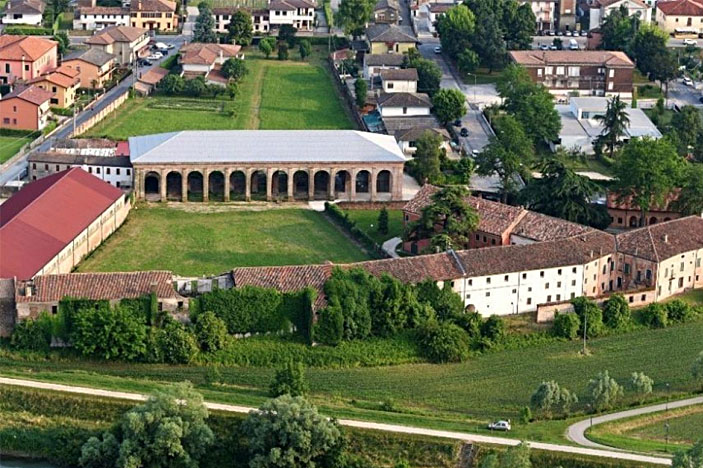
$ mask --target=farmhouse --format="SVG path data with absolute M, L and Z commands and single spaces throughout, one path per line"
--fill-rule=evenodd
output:
M 227 79 L 220 71 L 221 66 L 228 58 L 240 57 L 241 46 L 229 44 L 190 43 L 182 47 L 179 56 L 179 62 L 182 67 L 184 77 L 191 78 L 198 76 L 203 76 L 209 82 L 216 84 L 223 85 L 227 83 Z
M 94 6 L 76 8 L 74 12 L 73 29 L 78 30 L 100 30 L 104 28 L 115 26 L 129 26 L 130 22 L 130 14 L 129 9 L 118 7 Z
M 16 24 L 37 26 L 41 24 L 46 4 L 41 0 L 9 0 L 3 13 L 2 24 Z
M 183 131 L 129 138 L 130 155 L 135 174 L 135 185 L 138 198 L 151 200 L 208 201 L 211 197 L 223 200 L 262 198 L 267 200 L 280 199 L 305 199 L 398 200 L 402 198 L 404 156 L 393 136 L 346 130 L 256 130 L 235 130 L 231 131 Z
M 366 30 L 366 34 L 369 45 L 369 50 L 371 54 L 385 54 L 389 53 L 398 54 L 403 54 L 408 52 L 408 50 L 417 46 L 418 41 L 413 32 L 409 27 L 398 26 L 394 24 L 372 24 Z

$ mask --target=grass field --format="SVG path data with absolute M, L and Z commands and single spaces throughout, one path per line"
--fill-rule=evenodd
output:
M 274 209 L 263 211 L 235 211 L 227 207 L 210 208 L 201 206 L 182 209 L 157 206 L 139 205 L 130 214 L 125 224 L 87 259 L 79 266 L 79 271 L 129 271 L 154 269 L 169 270 L 181 275 L 218 274 L 237 266 L 247 266 L 321 263 L 327 260 L 334 262 L 351 262 L 368 258 L 317 212 L 300 209 Z
M 184 130 L 271 129 L 351 129 L 353 125 L 346 114 L 328 73 L 319 63 L 319 59 L 312 59 L 308 62 L 267 60 L 248 53 L 247 64 L 249 71 L 240 84 L 238 96 L 233 101 L 226 97 L 215 99 L 198 99 L 162 96 L 131 99 L 107 118 L 87 132 L 84 136 L 98 136 L 124 140 L 130 136 Z M 296 56 L 298 52 L 291 50 L 291 57 Z
M 402 210 L 388 210 L 389 218 L 389 229 L 387 234 L 381 234 L 378 230 L 378 220 L 379 210 L 348 210 L 345 211 L 352 220 L 354 220 L 359 228 L 367 233 L 374 241 L 380 245 L 385 241 L 394 237 L 401 237 L 403 230 L 403 214 Z
M 23 145 L 32 141 L 34 139 L 30 137 L 12 136 L 0 136 L 0 164 L 8 160 L 18 152 Z

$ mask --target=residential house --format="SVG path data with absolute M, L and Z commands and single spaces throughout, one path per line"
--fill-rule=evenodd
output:
M 128 26 L 111 26 L 100 31 L 89 38 L 84 43 L 90 47 L 115 56 L 115 65 L 128 65 L 134 62 L 142 53 L 147 51 L 150 38 L 147 30 Z
M 132 27 L 165 32 L 173 32 L 178 31 L 178 21 L 177 2 L 168 0 L 135 0 L 130 3 L 130 21 Z
M 80 82 L 79 72 L 66 66 L 62 65 L 56 69 L 27 82 L 53 93 L 50 102 L 51 107 L 67 108 L 73 105 Z
M 685 31 L 687 30 L 695 34 L 703 32 L 703 2 L 692 0 L 669 0 L 667 1 L 659 1 L 656 5 L 656 15 L 655 19 L 658 26 L 670 34 L 674 33 L 677 29 Z
M 130 207 L 124 192 L 106 183 L 78 168 L 72 168 L 29 183 L 0 206 L 0 277 L 26 280 L 42 274 L 69 273 L 80 260 L 93 250 L 123 223 Z
M 549 142 L 553 151 L 560 147 L 570 150 L 575 149 L 588 154 L 594 154 L 594 144 L 602 133 L 604 128 L 602 122 L 596 118 L 605 115 L 609 99 L 603 97 L 573 97 L 568 105 L 555 105 L 561 119 L 561 127 L 558 140 L 553 142 Z M 657 140 L 663 136 L 658 129 L 641 109 L 628 107 L 624 110 L 628 116 L 629 122 L 621 141 L 627 141 L 633 138 L 648 136 Z
M 269 26 L 271 30 L 278 29 L 283 25 L 291 25 L 299 31 L 310 32 L 314 31 L 315 17 L 315 3 L 307 0 L 269 0 L 268 6 L 269 14 Z
M 191 78 L 197 76 L 201 76 L 205 77 L 207 81 L 214 84 L 225 85 L 228 80 L 220 72 L 221 66 L 227 59 L 241 56 L 241 46 L 229 44 L 191 43 L 182 47 L 180 51 L 179 59 L 183 72 L 183 76 Z
M 378 106 L 382 118 L 390 117 L 405 116 L 409 117 L 414 116 L 429 116 L 432 105 L 429 96 L 423 93 L 413 93 L 401 92 L 381 95 L 378 99 Z
M 108 27 L 119 26 L 130 26 L 130 13 L 129 9 L 120 7 L 91 6 L 87 7 L 76 8 L 74 12 L 73 30 L 101 30 Z
M 124 190 L 133 187 L 133 175 L 129 156 L 118 156 L 114 154 L 116 142 L 110 142 L 113 154 L 107 155 L 100 155 L 62 152 L 54 150 L 46 152 L 32 152 L 28 158 L 28 171 L 30 180 L 37 180 L 71 168 L 80 168 L 109 184 Z
M 679 197 L 677 192 L 669 194 L 663 203 L 656 203 L 651 206 L 642 224 L 640 222 L 642 214 L 640 208 L 633 203 L 630 197 L 623 197 L 615 192 L 608 192 L 606 199 L 606 204 L 607 210 L 611 218 L 610 228 L 620 229 L 637 228 L 643 226 L 647 226 L 680 218 L 681 214 L 674 210 L 672 207 L 673 202 Z
M 577 0 L 559 0 L 558 3 L 559 10 L 558 15 L 558 28 L 561 30 L 571 31 L 576 30 L 576 20 Z
M 115 67 L 115 56 L 95 48 L 91 48 L 75 52 L 64 58 L 63 65 L 79 71 L 80 87 L 96 89 L 104 87 L 111 78 Z
M 614 11 L 624 7 L 627 11 L 628 16 L 638 16 L 643 23 L 650 23 L 652 20 L 652 10 L 643 0 L 594 0 L 589 10 L 590 19 L 589 24 L 589 29 L 594 29 L 600 26 L 607 17 Z
M 57 42 L 35 36 L 0 35 L 0 84 L 11 84 L 18 80 L 26 81 L 37 77 L 57 67 Z
M 448 132 L 445 129 L 438 125 L 429 125 L 427 126 L 415 126 L 411 128 L 396 131 L 392 133 L 395 137 L 402 151 L 408 155 L 412 155 L 417 151 L 416 143 L 419 138 L 423 136 L 426 132 L 430 132 L 440 136 L 442 139 L 442 143 L 441 147 L 448 152 L 452 150 L 449 143 L 451 139 Z M 388 119 L 384 120 L 385 125 Z
M 403 69 L 381 70 L 380 75 L 382 90 L 385 93 L 417 93 L 418 74 L 415 68 Z
M 215 31 L 221 34 L 224 34 L 228 32 L 228 27 L 233 16 L 241 8 L 231 7 L 220 7 L 212 9 L 215 22 Z M 270 13 L 268 9 L 259 9 L 253 10 L 241 9 L 251 16 L 253 28 L 253 32 L 255 35 L 268 33 L 270 28 L 269 19 L 269 15 Z
M 400 15 L 400 8 L 397 0 L 379 0 L 374 7 L 374 22 L 377 24 L 398 24 Z
M 513 62 L 525 67 L 532 80 L 543 85 L 552 93 L 558 95 L 571 95 L 576 92 L 580 95 L 605 96 L 619 95 L 626 98 L 632 96 L 634 64 L 624 52 L 616 51 L 570 51 L 510 51 L 509 56 Z
M 426 12 L 426 16 L 428 19 L 428 28 L 429 32 L 433 34 L 437 32 L 436 27 L 439 17 L 448 11 L 450 8 L 454 6 L 452 3 L 436 3 L 428 3 L 424 5 Z
M 6 94 L 0 98 L 0 108 L 1 128 L 24 130 L 41 130 L 46 126 L 48 119 L 52 93 L 37 86 L 17 85 L 12 92 Z
M 169 70 L 159 67 L 153 67 L 145 73 L 140 75 L 134 87 L 135 90 L 143 95 L 149 95 L 156 89 L 161 80 L 169 74 Z
M 553 31 L 558 29 L 557 21 L 558 19 L 559 0 L 525 0 L 520 3 L 529 3 L 536 20 L 536 31 Z
M 366 30 L 366 35 L 369 46 L 369 50 L 371 54 L 386 54 L 390 53 L 397 54 L 403 54 L 408 52 L 412 48 L 417 47 L 418 41 L 410 27 L 400 26 L 389 24 L 375 24 L 369 26 Z
M 379 75 L 382 70 L 396 70 L 402 68 L 405 57 L 403 54 L 387 53 L 382 54 L 364 54 L 363 59 L 363 77 L 368 80 L 372 80 Z
M 2 21 L 3 24 L 13 24 L 38 26 L 42 24 L 43 15 L 46 5 L 43 0 L 8 0 L 3 14 Z

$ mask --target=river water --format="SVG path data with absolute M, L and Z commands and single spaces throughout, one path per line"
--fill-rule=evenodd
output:
M 0 456 L 0 468 L 56 468 L 55 466 L 45 462 L 31 461 L 20 459 Z

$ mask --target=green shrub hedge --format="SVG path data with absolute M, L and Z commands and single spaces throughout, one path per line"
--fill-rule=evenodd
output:
M 16 35 L 29 35 L 52 36 L 54 31 L 50 28 L 39 27 L 23 26 L 7 26 L 4 31 L 5 34 Z
M 364 231 L 358 228 L 355 221 L 350 218 L 347 214 L 337 206 L 328 202 L 325 202 L 325 213 L 329 215 L 331 219 L 342 227 L 355 239 L 364 246 L 364 247 L 370 254 L 376 258 L 387 258 L 387 256 L 380 246 Z

